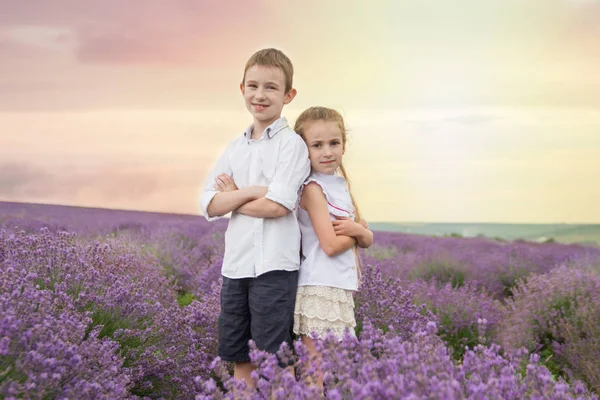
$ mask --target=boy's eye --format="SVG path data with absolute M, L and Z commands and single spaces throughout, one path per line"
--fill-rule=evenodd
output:
M 314 144 L 313 147 L 317 148 L 321 147 L 321 144 Z

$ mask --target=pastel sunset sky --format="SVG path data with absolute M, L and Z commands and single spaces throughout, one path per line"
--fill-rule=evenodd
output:
M 306 0 L 294 2 L 233 0 L 229 1 L 188 0 L 162 1 L 0 0 L 0 200 L 198 214 L 199 191 L 208 170 L 229 141 L 241 134 L 251 121 L 238 90 L 245 62 L 253 52 L 266 46 L 282 49 L 294 62 L 297 98 L 283 111 L 291 125 L 302 110 L 312 105 L 325 105 L 341 111 L 351 132 L 345 160 L 357 200 L 367 220 L 419 222 L 600 223 L 600 0 L 430 0 L 408 1 Z

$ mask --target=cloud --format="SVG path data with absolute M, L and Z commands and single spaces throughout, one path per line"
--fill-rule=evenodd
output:
M 56 82 L 52 82 L 47 80 L 42 81 L 13 82 L 0 82 L 0 94 L 12 95 L 13 96 L 17 94 L 38 93 L 57 91 L 65 91 L 73 89 L 73 85 L 65 84 L 67 85 L 60 84 Z
M 300 94 L 294 104 L 341 104 L 345 107 L 415 107 L 438 108 L 484 106 L 598 106 L 600 82 L 594 74 L 599 64 L 600 35 L 596 35 L 600 20 L 578 6 L 563 14 L 560 2 L 533 0 L 526 5 L 498 1 L 491 4 L 468 0 L 431 7 L 408 0 L 396 2 L 375 1 L 364 7 L 348 7 L 341 0 L 323 3 L 281 4 L 265 0 L 253 1 L 251 6 L 242 0 L 219 2 L 204 0 L 151 1 L 141 2 L 59 0 L 50 2 L 41 0 L 16 1 L 0 0 L 0 55 L 0 85 L 16 85 L 15 93 L 0 93 L 0 110 L 62 110 L 131 107 L 193 108 L 231 105 L 243 63 L 255 49 L 273 45 L 284 49 L 295 63 Z M 24 93 L 32 82 L 57 82 L 56 89 Z
M 481 126 L 497 120 L 502 119 L 502 117 L 495 115 L 476 113 L 466 113 L 461 115 L 441 116 L 437 116 L 424 114 L 424 115 L 418 118 L 404 118 L 403 121 L 416 127 L 417 132 L 424 134 L 429 134 L 437 132 L 442 129 L 445 129 L 453 125 L 458 125 L 459 127 L 468 128 Z
M 435 117 L 431 117 L 427 116 L 423 119 L 405 119 L 406 122 L 419 124 L 422 123 L 455 123 L 465 125 L 478 125 L 482 124 L 499 119 L 501 117 L 489 115 L 475 114 L 463 114 L 461 115 L 453 116 Z
M 0 52 L 5 58 L 16 59 L 30 58 L 37 55 L 38 51 L 36 49 L 32 49 L 28 46 L 24 46 L 13 39 L 8 37 L 4 34 L 0 33 Z
M 33 196 L 42 194 L 43 187 L 51 187 L 52 183 L 55 179 L 54 175 L 32 165 L 15 163 L 0 164 L 0 196 L 16 197 L 23 196 Z
M 236 60 L 243 54 L 236 54 L 237 49 L 246 49 L 243 56 L 247 57 L 247 46 L 261 40 L 268 40 L 273 37 L 275 25 L 265 2 L 256 2 L 249 8 L 246 2 L 238 0 L 225 4 L 202 0 L 182 0 L 175 2 L 164 2 L 124 3 L 114 0 L 88 2 L 83 8 L 80 1 L 64 0 L 57 4 L 35 0 L 27 2 L 26 8 L 19 2 L 7 2 L 0 17 L 0 30 L 39 31 L 34 36 L 38 42 L 44 40 L 60 47 L 77 43 L 74 53 L 79 60 L 86 63 L 146 64 L 219 66 L 227 62 L 229 57 Z M 13 37 L 11 46 L 27 48 L 30 44 Z M 45 35 L 38 28 L 49 30 Z M 56 31 L 61 31 L 61 35 L 55 35 Z
M 150 166 L 136 166 L 112 165 L 99 168 L 91 168 L 85 169 L 74 166 L 50 167 L 43 169 L 35 164 L 23 163 L 8 163 L 0 165 L 0 198 L 19 201 L 34 201 L 38 199 L 57 199 L 65 203 L 74 203 L 82 200 L 117 205 L 121 202 L 139 202 L 142 208 L 145 204 L 145 199 L 185 187 L 192 188 L 199 184 L 199 171 L 191 168 L 180 170 L 161 169 Z

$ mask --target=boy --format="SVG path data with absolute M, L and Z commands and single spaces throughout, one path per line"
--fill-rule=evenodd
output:
M 293 131 L 281 114 L 283 107 L 294 99 L 296 91 L 293 87 L 293 66 L 288 57 L 277 49 L 265 49 L 255 53 L 247 62 L 240 87 L 247 109 L 253 117 L 253 122 L 240 137 L 233 140 L 218 160 L 207 180 L 200 200 L 202 213 L 210 221 L 232 212 L 225 236 L 225 252 L 222 268 L 223 282 L 221 296 L 221 312 L 219 320 L 219 355 L 223 360 L 235 362 L 234 377 L 251 383 L 250 374 L 253 369 L 249 356 L 248 340 L 253 339 L 259 348 L 272 353 L 277 352 L 281 343 L 286 342 L 291 345 L 293 318 L 298 277 L 300 245 L 300 232 L 295 211 L 299 188 L 311 171 L 307 148 L 302 138 Z

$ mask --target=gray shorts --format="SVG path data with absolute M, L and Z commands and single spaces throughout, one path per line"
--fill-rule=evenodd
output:
M 251 338 L 259 349 L 272 353 L 276 353 L 283 342 L 291 346 L 292 341 L 295 301 L 298 281 L 298 271 L 290 271 L 276 270 L 261 275 L 255 278 L 232 279 L 224 277 L 221 292 L 221 311 L 219 319 L 219 330 L 218 353 L 222 360 L 233 362 L 250 362 L 248 342 Z

